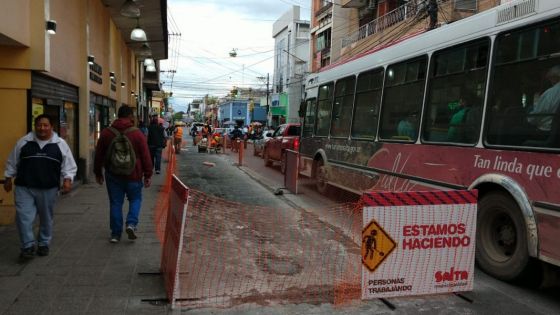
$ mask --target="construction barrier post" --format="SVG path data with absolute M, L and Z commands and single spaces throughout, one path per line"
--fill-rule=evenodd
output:
M 244 146 L 241 146 L 239 139 L 238 141 L 239 152 L 238 155 L 238 165 L 241 166 L 243 165 L 243 158 Z
M 291 150 L 286 150 L 286 161 L 284 161 L 286 164 L 286 170 L 284 176 L 284 185 L 288 190 L 294 194 L 298 194 L 298 188 L 299 166 L 299 152 Z

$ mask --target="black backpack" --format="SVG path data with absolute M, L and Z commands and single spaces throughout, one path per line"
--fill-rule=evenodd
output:
M 139 128 L 133 127 L 128 128 L 122 133 L 113 127 L 108 127 L 115 135 L 110 144 L 107 152 L 106 161 L 106 167 L 112 174 L 119 175 L 129 175 L 133 173 L 136 162 L 136 156 L 133 145 L 130 140 L 126 135 L 128 133 L 136 130 Z

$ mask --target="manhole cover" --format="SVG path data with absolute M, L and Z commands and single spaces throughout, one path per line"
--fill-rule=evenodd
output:
M 293 258 L 287 257 L 276 257 L 270 254 L 264 254 L 261 261 L 263 269 L 267 272 L 272 274 L 285 275 L 294 275 L 300 273 L 302 270 L 302 266 L 297 263 Z

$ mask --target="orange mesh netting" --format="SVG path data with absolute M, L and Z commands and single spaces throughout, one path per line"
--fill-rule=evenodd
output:
M 290 208 L 276 209 L 237 203 L 210 196 L 199 191 L 190 190 L 182 256 L 179 271 L 179 287 L 177 300 L 180 305 L 192 307 L 229 307 L 246 303 L 270 304 L 305 303 L 332 303 L 344 300 L 334 294 L 347 294 L 347 290 L 334 290 L 337 283 L 351 283 L 359 286 L 361 229 L 361 212 L 354 211 L 355 204 L 343 204 L 327 210 L 341 219 L 336 226 L 319 219 L 318 215 L 310 211 Z
M 166 148 L 162 153 L 162 162 L 167 162 L 166 172 L 166 178 L 164 183 L 158 195 L 156 203 L 154 209 L 154 221 L 156 229 L 156 235 L 161 244 L 163 241 L 163 239 L 167 217 L 167 213 L 169 205 L 169 195 L 171 186 L 171 182 L 172 174 L 175 173 L 176 163 L 174 148 L 170 139 Z
M 166 285 L 172 293 L 169 297 L 174 306 L 194 308 L 229 308 L 243 304 L 269 305 L 306 303 L 311 304 L 331 303 L 337 305 L 359 300 L 362 296 L 362 241 L 364 200 L 334 204 L 325 209 L 305 209 L 290 207 L 287 203 L 281 208 L 252 205 L 231 201 L 190 189 L 185 215 L 186 219 L 183 232 L 179 238 L 183 243 L 182 248 L 165 248 L 164 251 L 178 251 L 166 257 L 179 257 L 176 276 Z M 171 186 L 171 175 L 175 169 L 175 156 L 170 145 L 164 157 L 168 160 L 167 180 L 162 188 L 156 207 L 155 218 L 159 240 L 163 240 L 170 195 L 178 193 Z M 398 271 L 406 274 L 409 268 L 403 268 Z M 169 270 L 176 270 L 171 260 Z

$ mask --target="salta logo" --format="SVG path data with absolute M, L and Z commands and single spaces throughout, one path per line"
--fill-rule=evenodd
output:
M 452 267 L 449 271 L 438 271 L 434 274 L 436 282 L 452 281 L 467 280 L 469 275 L 468 271 L 464 271 L 456 270 Z

